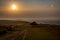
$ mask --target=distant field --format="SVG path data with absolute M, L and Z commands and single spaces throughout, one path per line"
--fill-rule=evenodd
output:
M 50 30 L 47 28 L 32 28 L 28 31 L 27 38 L 25 39 L 30 40 L 57 40 L 58 38 L 55 33 L 55 32 L 48 31 Z
M 25 25 L 16 26 L 12 29 L 15 29 L 12 31 L 8 31 L 7 34 L 6 34 L 2 36 L 0 36 L 0 40 L 60 40 L 60 30 L 59 32 L 60 27 L 54 27 L 46 26 L 48 27 L 44 26 L 46 27 L 41 27 L 40 25 L 40 27 L 29 25 L 31 24 L 26 25 L 28 24 L 23 24 Z

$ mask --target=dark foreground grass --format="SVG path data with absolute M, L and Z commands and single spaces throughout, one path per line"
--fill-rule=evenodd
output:
M 31 25 L 28 25 L 28 26 L 26 25 L 17 26 L 15 27 L 15 31 L 12 31 L 12 32 L 15 32 L 14 34 L 8 34 L 8 35 L 12 35 L 13 36 L 13 38 L 12 37 L 10 37 L 10 40 L 14 39 L 13 40 L 59 40 L 60 39 L 60 36 L 59 36 L 60 35 L 58 31 L 56 31 L 55 29 L 49 27 L 33 27 Z M 24 30 L 27 30 L 27 31 L 24 31 Z M 16 34 L 16 36 L 13 35 Z M 20 34 L 22 32 L 22 34 Z M 5 36 L 7 36 L 6 34 Z M 3 39 L 3 37 L 1 37 Z M 6 38 L 5 40 L 7 40 Z M 16 32 L 15 31 L 16 31 Z M 23 31 L 23 32 L 22 31 Z M 26 33 L 26 34 L 25 34 Z M 11 39 L 12 38 L 12 39 Z
M 55 33 L 56 32 L 52 32 L 48 30 L 50 29 L 43 27 L 45 28 L 41 27 L 43 28 L 30 28 L 28 31 L 26 40 L 58 40 L 58 38 Z

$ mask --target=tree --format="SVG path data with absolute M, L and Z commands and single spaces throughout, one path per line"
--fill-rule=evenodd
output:
M 30 24 L 32 25 L 37 25 L 37 23 L 35 21 Z

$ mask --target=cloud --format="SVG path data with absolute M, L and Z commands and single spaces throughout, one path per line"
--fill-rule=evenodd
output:
M 12 0 L 0 0 L 0 19 L 7 19 L 16 20 L 14 19 L 19 20 L 60 20 L 60 8 L 59 10 L 60 6 L 59 3 L 60 5 L 60 0 L 14 0 L 13 2 L 18 2 L 16 3 L 21 6 L 18 7 L 22 6 L 19 4 L 22 4 L 23 8 L 22 11 L 20 10 L 15 14 L 12 13 L 12 11 L 8 12 L 7 7 L 8 6 L 9 6 L 10 1 L 12 3 Z M 52 8 L 51 5 L 54 5 Z M 22 3 L 20 3 L 20 2 L 21 2 Z M 20 9 L 20 8 L 19 7 L 19 9 Z

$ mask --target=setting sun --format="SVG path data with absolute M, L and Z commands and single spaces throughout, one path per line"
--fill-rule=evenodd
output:
M 12 10 L 16 10 L 16 5 L 14 3 L 12 6 Z

